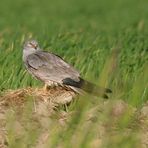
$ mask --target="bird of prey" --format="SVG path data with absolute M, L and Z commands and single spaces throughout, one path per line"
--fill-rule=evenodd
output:
M 107 93 L 111 93 L 111 90 L 107 88 L 103 88 L 96 85 L 92 83 L 87 81 L 80 77 L 80 73 L 72 66 L 66 62 L 60 57 L 52 53 L 45 51 L 41 50 L 37 41 L 35 40 L 30 40 L 26 42 L 25 43 L 23 49 L 23 61 L 27 70 L 30 73 L 38 79 L 45 83 L 46 86 L 57 85 L 68 88 L 79 94 L 79 93 L 84 92 L 89 93 L 95 96 L 100 96 L 106 98 L 108 98 Z

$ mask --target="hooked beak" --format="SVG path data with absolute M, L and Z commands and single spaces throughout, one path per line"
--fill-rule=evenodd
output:
M 37 46 L 33 45 L 35 44 L 30 43 L 31 46 L 35 49 L 37 49 Z

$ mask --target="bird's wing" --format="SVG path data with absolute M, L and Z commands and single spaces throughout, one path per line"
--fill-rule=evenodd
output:
M 79 76 L 80 76 L 79 72 L 72 67 L 72 66 L 67 63 L 61 58 L 60 57 L 48 52 L 39 51 L 35 53 L 28 56 L 27 59 L 27 66 L 29 71 L 35 76 L 45 82 L 52 81 L 59 83 L 62 83 L 62 80 L 66 78 L 70 78 L 74 80 L 75 81 L 79 81 Z

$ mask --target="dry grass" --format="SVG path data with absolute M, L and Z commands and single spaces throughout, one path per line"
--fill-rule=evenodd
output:
M 47 90 L 45 90 L 41 88 L 30 88 L 29 86 L 29 88 L 14 90 L 8 90 L 1 95 L 0 98 L 0 104 L 7 105 L 5 106 L 14 105 L 20 105 L 24 104 L 29 96 L 35 98 L 35 101 L 49 101 L 53 103 L 65 104 L 69 102 L 71 102 L 72 99 L 75 95 L 75 93 L 69 90 L 66 90 L 61 87 L 58 87 Z
M 11 115 L 11 114 L 15 114 L 15 119 L 14 124 L 12 123 L 14 126 L 14 130 L 16 131 L 16 135 L 20 135 L 18 137 L 24 134 L 24 126 L 22 122 L 25 113 L 23 112 L 28 112 L 29 108 L 28 105 L 31 104 L 31 111 L 32 119 L 43 127 L 48 121 L 50 116 L 54 115 L 56 109 L 59 105 L 67 103 L 71 101 L 72 101 L 73 96 L 75 96 L 74 92 L 72 92 L 68 90 L 63 89 L 60 87 L 56 88 L 53 88 L 48 91 L 43 90 L 42 88 L 38 88 L 34 89 L 35 88 L 30 88 L 14 90 L 9 90 L 3 93 L 0 97 L 0 148 L 6 146 L 7 144 L 7 135 L 8 137 L 7 129 L 7 123 Z M 62 124 L 65 114 L 62 114 L 65 112 L 60 112 L 57 115 L 59 122 Z M 39 137 L 42 139 L 44 134 Z
M 16 146 L 17 140 L 22 139 L 26 132 L 31 129 L 39 129 L 38 137 L 34 147 L 45 147 L 49 144 L 49 140 L 54 132 L 52 131 L 56 131 L 60 128 L 66 128 L 70 120 L 74 116 L 75 112 L 68 112 L 58 109 L 57 110 L 58 105 L 71 101 L 74 93 L 64 89 L 60 88 L 52 89 L 46 92 L 42 89 L 38 88 L 37 89 L 31 88 L 25 88 L 27 89 L 10 90 L 3 93 L 0 97 L 0 147 L 8 147 L 8 143 L 15 143 Z M 101 146 L 104 140 L 104 136 L 107 139 L 109 135 L 113 141 L 116 139 L 118 134 L 117 129 L 119 128 L 120 122 L 124 117 L 127 113 L 130 116 L 135 116 L 134 119 L 135 121 L 133 122 L 124 130 L 125 134 L 129 134 L 136 125 L 138 128 L 138 133 L 136 132 L 137 139 L 141 141 L 139 146 L 145 148 L 148 146 L 148 116 L 147 118 L 148 110 L 148 104 L 146 104 L 140 110 L 132 107 L 127 104 L 123 101 L 119 100 L 118 101 L 108 100 L 88 110 L 85 114 L 83 119 L 85 123 L 81 130 L 89 127 L 93 123 L 96 128 L 94 129 L 99 131 L 99 135 L 91 141 L 90 146 L 95 147 Z M 111 123 L 105 120 L 101 120 L 101 122 L 97 123 L 96 120 L 98 120 L 98 112 L 101 119 L 103 114 L 108 114 L 111 119 Z M 77 138 L 77 132 L 74 137 L 74 134 L 72 140 L 76 139 L 79 146 L 79 141 Z M 26 130 L 26 124 L 32 124 Z M 60 143 L 61 148 L 63 143 Z M 25 117 L 29 115 L 29 117 Z M 11 123 L 8 122 L 11 121 Z

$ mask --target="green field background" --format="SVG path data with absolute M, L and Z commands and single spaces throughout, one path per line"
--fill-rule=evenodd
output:
M 82 76 L 92 81 L 98 82 L 96 80 L 101 79 L 101 85 L 108 85 L 116 91 L 117 87 L 121 91 L 119 92 L 125 91 L 129 94 L 135 86 L 135 83 L 139 83 L 142 81 L 141 91 L 145 88 L 145 79 L 141 74 L 145 75 L 146 71 L 148 55 L 148 17 L 147 0 L 113 0 L 109 1 L 99 0 L 59 0 L 55 1 L 51 0 L 34 1 L 26 0 L 13 0 L 15 1 L 6 0 L 1 2 L 0 9 L 0 56 L 1 54 L 0 63 L 0 90 L 21 88 L 23 87 L 40 85 L 41 83 L 33 79 L 25 72 L 22 60 L 22 53 L 23 43 L 30 38 L 37 39 L 44 50 L 47 50 L 55 53 L 63 57 L 67 61 L 76 67 L 81 72 Z M 115 60 L 113 62 L 109 61 L 113 59 Z
M 99 85 L 111 88 L 113 92 L 110 98 L 111 100 L 122 99 L 132 106 L 137 108 L 143 106 L 148 99 L 148 17 L 148 0 L 41 0 L 1 0 L 0 3 L 0 93 L 6 90 L 30 87 L 42 87 L 43 84 L 29 75 L 25 70 L 22 60 L 23 43 L 30 38 L 38 40 L 41 48 L 59 55 L 79 70 L 83 78 L 84 78 Z M 103 141 L 107 146 L 105 147 L 131 147 L 135 147 L 136 143 L 133 134 L 136 128 L 134 128 L 126 138 L 121 134 L 133 120 L 133 117 L 129 118 L 129 114 L 123 119 L 121 119 L 117 138 L 115 141 L 111 141 L 108 137 L 109 142 Z M 69 141 L 78 126 L 83 126 L 85 131 L 84 125 L 80 123 L 83 117 L 79 119 L 75 117 L 69 125 L 67 129 L 64 133 L 61 130 L 54 134 L 53 147 L 60 141 L 65 144 L 65 148 L 71 146 Z M 82 139 L 80 147 L 89 147 L 88 144 L 93 135 L 89 134 L 91 130 L 86 130 L 85 135 L 82 132 L 78 134 L 78 138 Z M 84 98 L 82 98 L 78 107 L 80 114 L 76 117 L 81 117 L 81 110 L 86 111 Z M 94 132 L 96 127 L 97 126 L 92 125 L 90 127 Z M 32 131 L 28 131 L 28 137 L 30 137 Z M 104 116 L 103 119 L 98 119 L 104 122 Z M 109 118 L 103 114 L 107 120 Z M 82 107 L 84 104 L 84 110 Z

